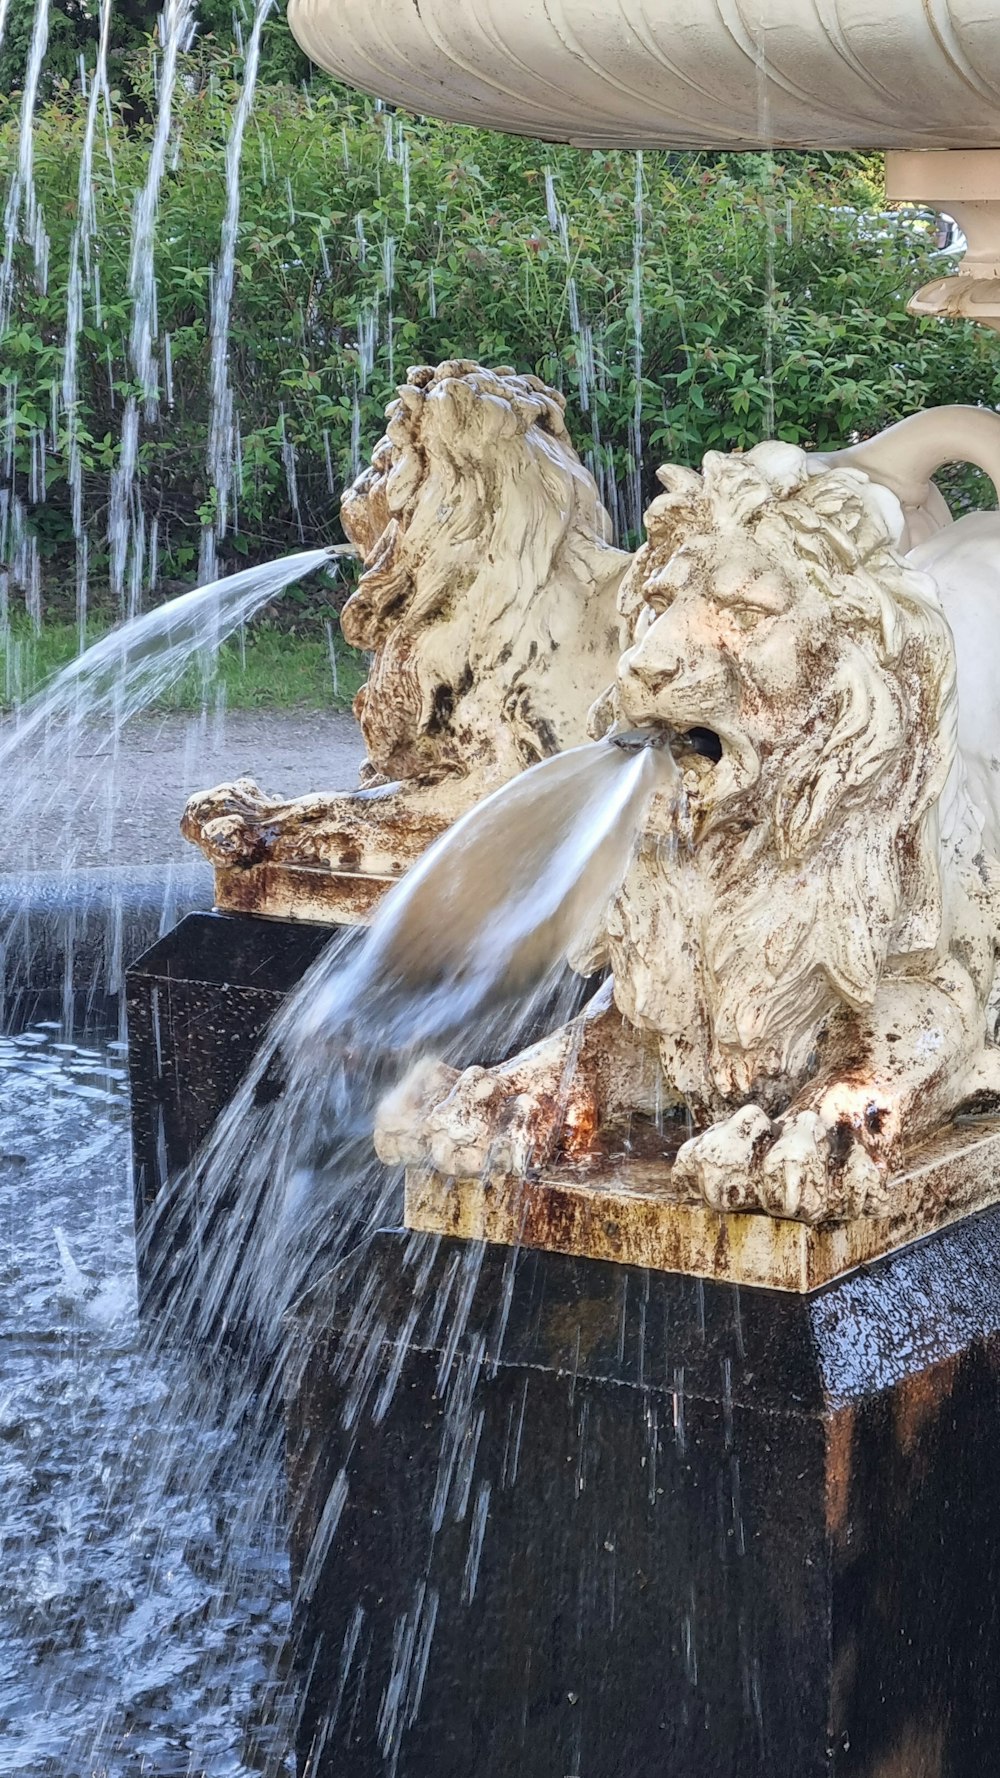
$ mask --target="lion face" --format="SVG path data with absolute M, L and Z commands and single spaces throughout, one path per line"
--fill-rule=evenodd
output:
M 364 555 L 364 573 L 341 614 L 346 640 L 373 653 L 369 681 L 355 702 L 372 769 L 385 778 L 431 782 L 476 775 L 484 782 L 505 779 L 534 761 L 585 739 L 590 705 L 615 672 L 619 652 L 615 600 L 629 558 L 609 545 L 610 524 L 595 483 L 573 448 L 565 422 L 563 398 L 534 377 L 462 360 L 412 368 L 389 409 L 386 433 L 366 471 L 343 496 L 343 527 Z
M 748 788 L 760 776 L 762 760 L 771 756 L 810 719 L 825 686 L 825 672 L 835 651 L 835 624 L 827 596 L 808 576 L 787 574 L 751 539 L 724 534 L 689 538 L 642 585 L 643 603 L 635 623 L 633 644 L 621 657 L 618 675 L 618 705 L 628 725 L 668 727 L 678 732 L 707 731 L 720 743 L 721 755 L 710 772 L 702 766 L 698 802 L 714 805 Z

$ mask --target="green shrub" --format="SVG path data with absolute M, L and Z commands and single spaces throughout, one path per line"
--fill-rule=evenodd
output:
M 566 391 L 572 428 L 615 508 L 620 532 L 634 532 L 661 460 L 696 462 L 707 448 L 744 448 L 768 432 L 821 448 L 877 429 L 915 408 L 939 402 L 998 400 L 998 339 L 973 325 L 916 321 L 905 313 L 906 296 L 935 269 L 927 230 L 859 221 L 858 210 L 879 211 L 878 176 L 862 158 L 646 155 L 637 200 L 643 243 L 636 275 L 636 157 L 581 152 L 403 117 L 319 77 L 306 89 L 275 79 L 260 86 L 245 143 L 230 371 L 242 437 L 242 480 L 236 523 L 221 551 L 227 565 L 338 537 L 337 494 L 379 437 L 383 407 L 409 364 L 463 356 L 530 369 Z M 158 521 L 161 595 L 195 578 L 201 529 L 215 510 L 206 472 L 209 295 L 224 200 L 224 154 L 241 65 L 231 44 L 209 38 L 187 56 L 175 108 L 175 151 L 162 187 L 156 258 L 160 333 L 171 338 L 172 400 L 141 433 L 140 493 L 147 522 Z M 36 185 L 52 244 L 48 292 L 37 291 L 24 249 L 12 324 L 0 352 L 0 434 L 5 394 L 10 405 L 17 492 L 29 499 L 33 433 L 44 427 L 46 499 L 30 501 L 28 518 L 44 558 L 46 610 L 68 616 L 73 579 L 65 414 L 50 422 L 61 378 L 69 255 L 85 106 L 74 82 L 51 80 L 35 121 Z M 93 582 L 101 580 L 111 472 L 118 458 L 122 406 L 129 392 L 127 279 L 133 192 L 145 178 L 152 99 L 149 53 L 130 60 L 128 104 L 120 98 L 94 161 L 102 313 L 88 297 L 81 346 L 80 431 Z M 19 93 L 0 99 L 0 188 L 6 188 L 16 152 Z M 566 227 L 549 225 L 546 168 Z M 983 497 L 973 475 L 954 482 L 961 500 Z M 290 500 L 288 468 L 293 454 L 299 513 Z M 635 412 L 641 417 L 641 460 L 634 463 Z M 378 317 L 370 363 L 363 342 Z M 596 362 L 589 390 L 587 332 Z

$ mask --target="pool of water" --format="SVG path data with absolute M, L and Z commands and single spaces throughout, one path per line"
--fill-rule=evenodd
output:
M 289 1603 L 278 1470 L 262 1477 L 256 1455 L 251 1475 L 237 1435 L 219 1433 L 181 1356 L 155 1350 L 137 1324 L 125 1044 L 117 1034 L 69 1039 L 55 1020 L 42 1020 L 0 1040 L 0 1670 L 0 1771 L 40 1778 L 199 1778 L 290 1772 L 291 1731 L 281 1669 Z

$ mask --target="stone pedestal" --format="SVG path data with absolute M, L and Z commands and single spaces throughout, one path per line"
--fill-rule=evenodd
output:
M 430 1169 L 412 1168 L 406 1173 L 404 1223 L 410 1229 L 473 1240 L 510 1243 L 743 1284 L 808 1292 L 1000 1200 L 1000 1120 L 995 1115 L 955 1120 L 914 1146 L 889 1182 L 886 1213 L 816 1226 L 753 1212 L 722 1212 L 677 1197 L 668 1160 L 602 1159 L 591 1165 L 562 1163 L 527 1178 L 501 1174 L 451 1180 Z
M 987 1778 L 1000 1736 L 1000 1211 L 993 1208 L 810 1295 L 785 1294 L 551 1253 L 394 1232 L 376 1236 L 306 1332 L 304 1360 L 288 1382 L 297 1645 L 304 1693 L 298 1769 L 311 1778 L 623 1778 Z
M 140 1299 L 148 1306 L 149 1279 L 155 1257 L 147 1247 L 152 1211 L 166 1184 L 190 1162 L 247 1073 L 267 1027 L 298 982 L 338 931 L 335 927 L 216 913 L 192 914 L 144 953 L 127 973 L 126 988 L 132 1104 L 134 1172 Z

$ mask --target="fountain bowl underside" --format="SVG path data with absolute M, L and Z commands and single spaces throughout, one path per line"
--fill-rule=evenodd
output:
M 707 0 L 555 0 L 508 0 L 502 8 L 483 0 L 289 0 L 288 21 L 300 45 L 317 64 L 351 84 L 420 114 L 590 147 L 760 148 L 988 148 L 1000 145 L 1000 6 L 964 0 L 935 5 L 919 0 L 747 0 L 738 7 Z
M 721 1212 L 678 1199 L 671 1191 L 670 1163 L 629 1160 L 590 1169 L 566 1165 L 524 1178 L 500 1174 L 451 1180 L 427 1168 L 410 1168 L 406 1174 L 404 1222 L 410 1229 L 469 1240 L 522 1246 L 745 1285 L 806 1293 L 1000 1201 L 1000 1117 L 955 1121 L 915 1148 L 889 1187 L 892 1207 L 888 1214 L 817 1225 L 762 1214 Z

